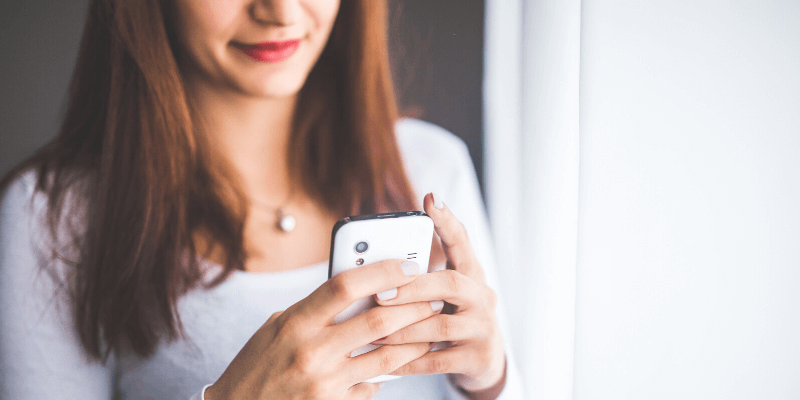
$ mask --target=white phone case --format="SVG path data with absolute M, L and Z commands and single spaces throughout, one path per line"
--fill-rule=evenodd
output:
M 349 217 L 339 221 L 333 228 L 328 279 L 349 269 L 389 259 L 404 259 L 416 261 L 420 266 L 420 273 L 427 273 L 431 250 L 434 228 L 432 221 L 425 213 L 418 211 L 401 212 Z M 361 314 L 378 305 L 372 295 L 358 300 L 334 317 L 334 322 L 338 324 Z M 368 344 L 350 353 L 352 358 L 381 347 L 378 345 Z M 400 376 L 382 375 L 365 381 L 370 383 L 379 382 L 400 378 Z M 365 241 L 369 247 L 360 254 L 355 247 Z

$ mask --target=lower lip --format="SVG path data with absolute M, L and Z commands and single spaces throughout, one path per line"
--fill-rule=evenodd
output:
M 245 54 L 257 61 L 262 62 L 275 63 L 287 59 L 295 53 L 299 46 L 300 39 L 277 42 L 271 42 L 255 45 L 236 45 L 237 48 Z

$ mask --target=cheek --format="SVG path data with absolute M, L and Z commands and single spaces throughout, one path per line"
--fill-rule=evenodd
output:
M 326 31 L 330 31 L 338 13 L 340 1 L 338 0 L 310 0 L 306 2 L 306 9 L 313 15 L 319 29 L 322 29 Z
M 177 0 L 176 5 L 176 11 L 178 35 L 184 47 L 190 52 L 207 51 L 211 48 L 227 44 L 243 6 L 241 0 Z

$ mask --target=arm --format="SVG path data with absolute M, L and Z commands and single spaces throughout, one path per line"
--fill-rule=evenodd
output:
M 105 364 L 90 361 L 85 355 L 72 325 L 69 307 L 59 287 L 49 273 L 42 268 L 47 259 L 40 254 L 38 244 L 45 235 L 36 216 L 43 210 L 44 196 L 33 196 L 34 175 L 28 173 L 11 184 L 2 195 L 0 203 L 0 399 L 70 399 L 111 400 L 113 393 L 114 365 L 113 355 Z

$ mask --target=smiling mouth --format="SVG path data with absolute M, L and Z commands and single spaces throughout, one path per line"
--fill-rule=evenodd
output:
M 297 39 L 294 40 L 276 41 L 254 44 L 247 44 L 233 43 L 235 47 L 256 61 L 263 62 L 273 63 L 282 61 L 288 58 L 294 54 L 298 48 L 301 40 Z

